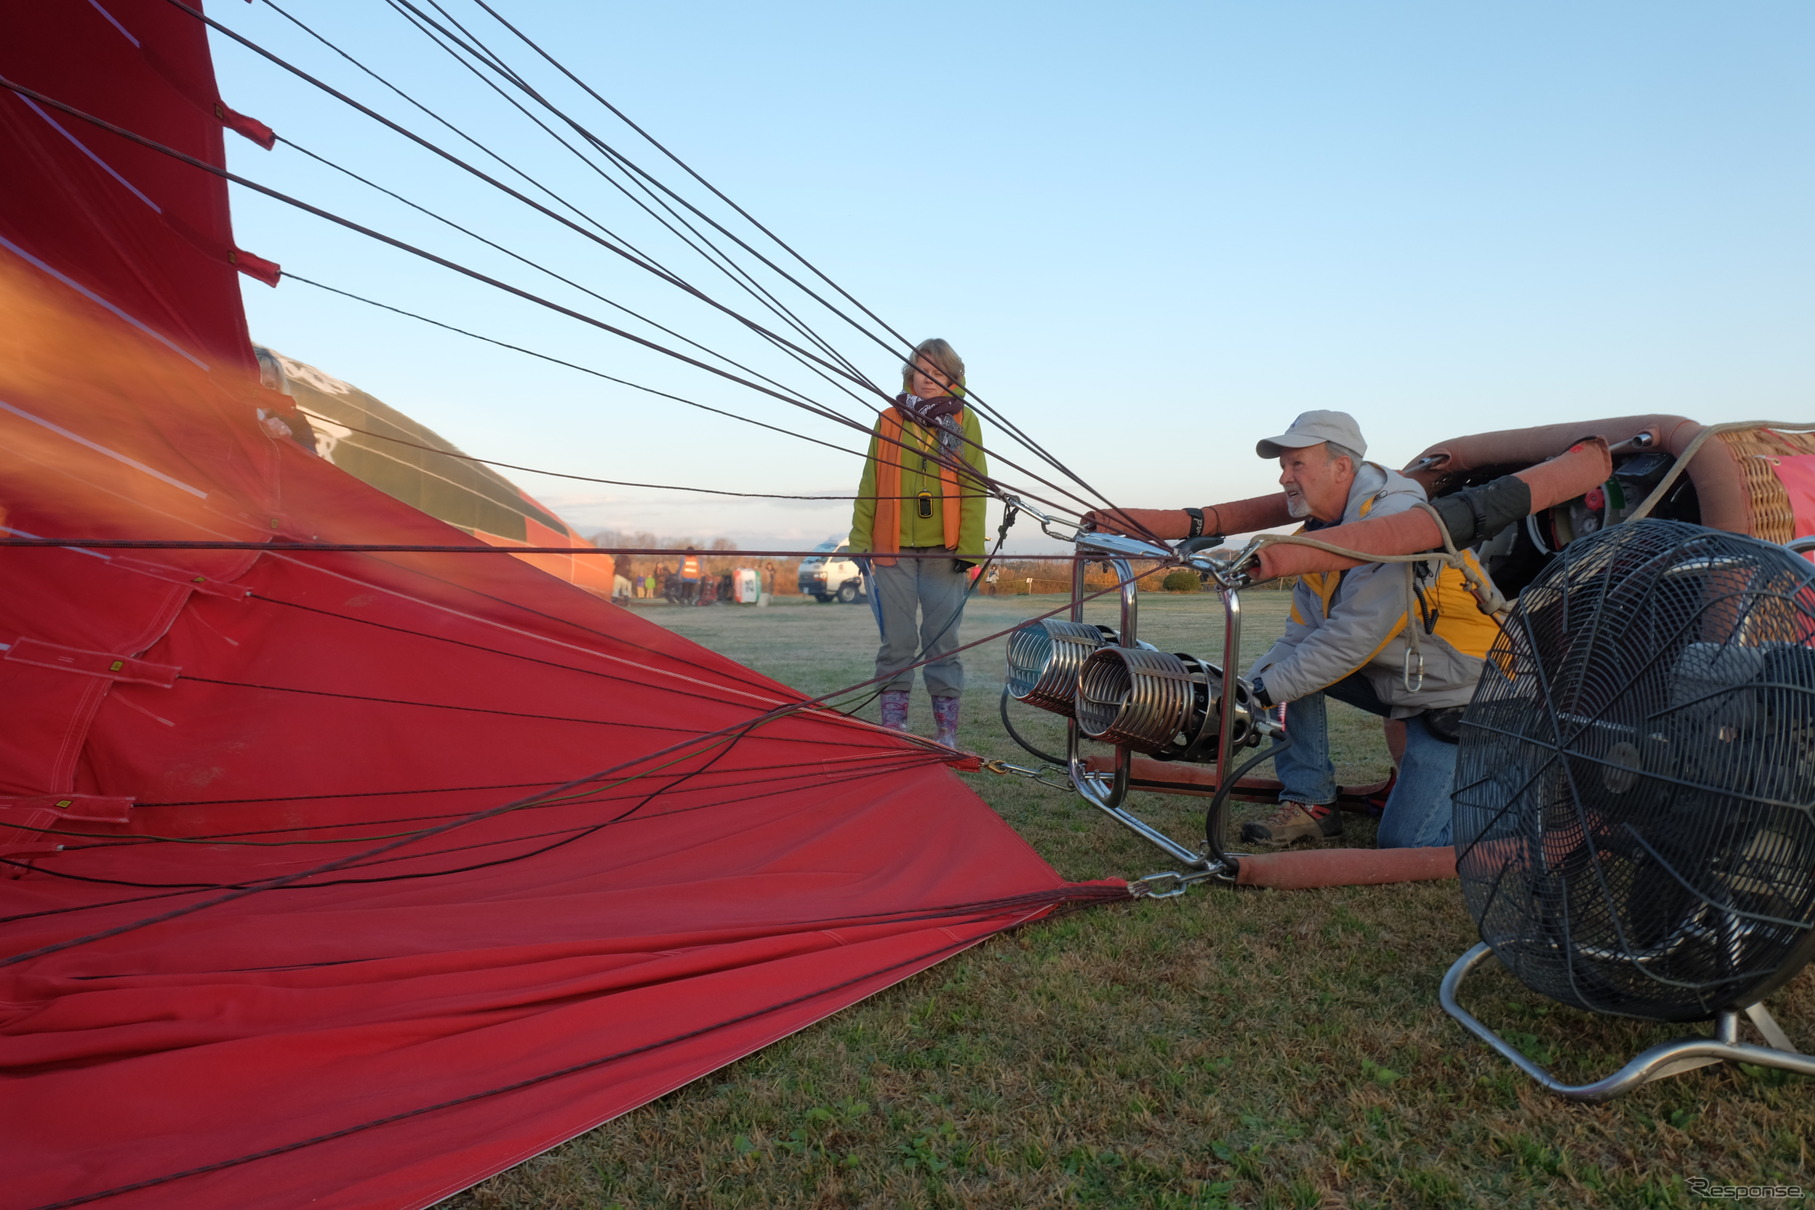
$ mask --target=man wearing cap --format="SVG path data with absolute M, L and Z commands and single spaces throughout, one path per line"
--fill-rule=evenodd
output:
M 1377 832 L 1380 848 L 1450 844 L 1451 793 L 1461 710 L 1468 703 L 1498 625 L 1479 610 L 1459 571 L 1433 563 L 1416 563 L 1409 591 L 1404 564 L 1367 564 L 1345 571 L 1300 577 L 1284 635 L 1251 667 L 1248 680 L 1262 706 L 1285 702 L 1289 747 L 1274 760 L 1282 787 L 1279 809 L 1267 820 L 1243 825 L 1242 840 L 1269 846 L 1342 835 L 1325 718 L 1325 700 L 1332 698 L 1405 723 L 1405 750 Z M 1405 511 L 1426 500 L 1419 483 L 1362 458 L 1367 444 L 1348 413 L 1321 410 L 1302 413 L 1285 433 L 1257 442 L 1257 455 L 1278 461 L 1289 513 L 1304 520 L 1303 533 Z M 1202 509 L 1103 511 L 1086 515 L 1098 528 L 1169 538 L 1195 536 L 1202 531 Z

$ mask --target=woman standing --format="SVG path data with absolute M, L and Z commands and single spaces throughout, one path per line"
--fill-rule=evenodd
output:
M 963 670 L 955 648 L 969 581 L 965 573 L 983 558 L 986 463 L 975 413 L 963 404 L 964 364 L 946 340 L 936 338 L 921 342 L 903 368 L 903 394 L 878 418 L 854 508 L 849 551 L 870 556 L 872 585 L 883 635 L 876 662 L 876 676 L 887 677 L 881 695 L 882 725 L 906 731 L 913 664 L 925 658 L 924 679 L 933 703 L 936 743 L 955 748 Z M 930 557 L 896 558 L 897 553 Z

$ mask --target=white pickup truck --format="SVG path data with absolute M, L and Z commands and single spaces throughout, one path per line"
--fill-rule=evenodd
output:
M 833 538 L 814 549 L 827 553 L 806 557 L 801 561 L 798 573 L 799 590 L 804 595 L 811 595 L 822 604 L 835 600 L 849 604 L 866 598 L 865 588 L 860 567 L 848 554 L 846 542 Z

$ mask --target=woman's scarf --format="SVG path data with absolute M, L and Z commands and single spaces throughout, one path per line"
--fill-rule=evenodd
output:
M 955 416 L 963 409 L 964 403 L 962 399 L 952 396 L 924 399 L 911 394 L 903 394 L 896 397 L 896 404 L 909 419 L 931 431 L 937 438 L 941 450 L 949 454 L 956 454 L 962 442 L 962 434 Z

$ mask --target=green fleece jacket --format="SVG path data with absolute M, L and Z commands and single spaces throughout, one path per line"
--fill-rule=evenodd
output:
M 931 547 L 944 545 L 942 501 L 945 489 L 936 460 L 923 460 L 901 451 L 894 451 L 903 464 L 901 477 L 902 503 L 899 547 Z M 848 549 L 854 554 L 870 553 L 874 520 L 879 436 L 873 431 L 853 513 Z M 960 535 L 954 557 L 980 562 L 984 556 L 986 498 L 980 484 L 968 480 L 961 472 Z M 958 414 L 959 426 L 965 441 L 959 451 L 961 458 L 980 475 L 988 475 L 987 460 L 981 448 L 980 427 L 973 409 L 966 407 Z M 936 448 L 931 431 L 909 420 L 903 424 L 902 441 L 909 449 Z M 921 491 L 932 493 L 933 516 L 921 519 L 915 500 Z

